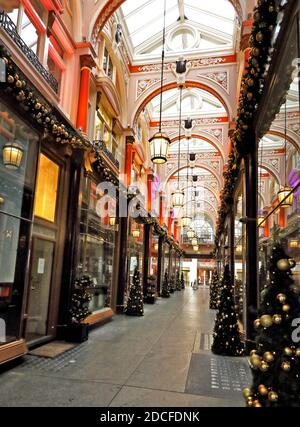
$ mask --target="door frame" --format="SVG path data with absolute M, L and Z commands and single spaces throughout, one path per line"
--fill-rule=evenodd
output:
M 54 250 L 48 309 L 47 329 L 45 337 L 43 337 L 28 343 L 29 348 L 54 339 L 56 335 L 56 330 L 58 321 L 60 296 L 62 281 L 63 260 L 67 218 L 67 211 L 69 190 L 70 170 L 70 158 L 66 158 L 61 148 L 51 145 L 46 141 L 42 141 L 37 167 L 37 174 L 40 162 L 40 155 L 42 154 L 57 164 L 60 168 L 58 182 L 55 218 L 54 223 L 43 219 L 33 215 L 31 230 L 31 236 L 26 285 L 22 315 L 22 336 L 25 337 L 26 315 L 28 304 L 31 268 L 32 268 L 33 244 L 35 238 L 41 239 L 55 243 Z M 55 237 L 46 236 L 35 231 L 35 225 L 43 227 L 56 233 Z M 36 176 L 35 191 L 37 183 L 37 175 Z

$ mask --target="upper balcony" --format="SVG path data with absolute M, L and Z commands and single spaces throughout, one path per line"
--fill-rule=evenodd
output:
M 93 144 L 100 152 L 108 163 L 113 166 L 116 172 L 118 173 L 120 167 L 119 160 L 116 159 L 114 154 L 108 149 L 104 141 L 100 140 L 95 140 L 94 139 Z
M 18 33 L 16 26 L 9 16 L 4 12 L 0 10 L 0 35 L 3 30 L 18 47 L 26 57 L 36 70 L 39 75 L 45 80 L 53 91 L 58 95 L 59 86 L 58 82 L 52 74 L 42 65 L 37 56 L 30 47 L 27 46 L 27 45 Z

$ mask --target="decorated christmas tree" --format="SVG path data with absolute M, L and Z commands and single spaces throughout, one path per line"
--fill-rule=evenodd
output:
M 251 389 L 245 389 L 243 393 L 246 401 L 247 406 L 262 407 L 300 407 L 300 346 L 295 331 L 299 323 L 295 319 L 300 319 L 299 296 L 295 293 L 291 270 L 295 265 L 295 261 L 287 256 L 280 244 L 276 244 L 273 248 L 269 264 L 269 283 L 261 293 L 262 300 L 259 310 L 259 317 L 255 321 L 255 326 L 257 330 L 256 343 L 256 349 L 251 352 L 250 356 L 253 378 L 253 383 Z
M 220 296 L 213 337 L 214 338 L 212 348 L 212 353 L 227 356 L 241 356 L 243 353 L 243 346 L 240 339 L 239 330 L 237 320 L 237 315 L 235 311 L 233 289 L 231 277 L 228 264 L 225 267 L 220 290 Z
M 176 289 L 177 291 L 181 291 L 181 283 L 179 271 L 177 271 L 176 274 Z
M 127 302 L 126 313 L 127 315 L 138 316 L 144 316 L 143 295 L 140 277 L 140 273 L 137 267 L 135 267 L 133 278 L 133 282 L 130 287 L 129 296 Z
M 168 273 L 166 269 L 163 282 L 162 286 L 161 297 L 165 298 L 169 298 L 170 297 L 169 282 Z
M 85 275 L 80 278 L 76 280 L 71 300 L 71 305 L 70 312 L 72 323 L 76 323 L 78 324 L 85 320 L 91 313 L 89 309 L 89 303 L 91 300 L 91 296 L 87 289 L 94 287 L 94 281 L 89 275 Z
M 214 270 L 212 277 L 212 281 L 210 285 L 210 305 L 209 303 L 210 309 L 216 309 L 218 308 L 219 290 L 219 277 L 217 271 L 218 270 Z
M 172 275 L 170 279 L 169 285 L 169 289 L 170 293 L 174 293 L 176 289 L 175 278 L 173 274 Z
M 184 290 L 185 288 L 185 286 L 184 275 L 182 271 L 181 276 L 181 289 Z

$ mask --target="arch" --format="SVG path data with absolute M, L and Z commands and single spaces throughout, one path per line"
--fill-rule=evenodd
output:
M 278 185 L 281 185 L 280 178 L 278 174 L 270 165 L 263 163 L 259 163 L 258 167 L 262 169 L 264 169 L 274 178 Z
M 225 156 L 219 145 L 220 145 L 220 142 L 213 136 L 209 134 L 207 134 L 210 137 L 206 136 L 206 132 L 197 131 L 199 132 L 197 133 L 192 134 L 192 138 L 197 139 L 201 139 L 209 143 L 210 144 L 220 153 L 223 160 L 225 163 Z M 171 138 L 171 144 L 178 141 L 179 139 L 179 135 L 178 135 L 175 137 Z M 187 138 L 183 135 L 181 135 L 181 140 L 185 139 Z
M 273 128 L 266 133 L 265 135 L 269 135 L 267 134 L 278 136 L 282 138 L 283 139 L 285 139 L 285 136 L 284 129 L 277 127 L 277 129 Z M 300 154 L 300 147 L 299 145 L 291 135 L 293 133 L 288 130 L 287 133 L 286 138 L 289 143 L 295 147 L 299 154 Z M 282 129 L 282 131 L 280 130 L 278 129 Z
M 216 178 L 220 189 L 222 186 L 221 177 L 218 175 L 214 169 L 207 165 L 197 164 L 195 164 L 195 169 L 197 168 L 206 170 L 209 172 Z M 178 170 L 180 171 L 184 169 L 186 169 L 186 164 L 178 169 L 173 170 L 170 172 L 169 173 L 165 179 L 165 185 L 167 185 L 170 180 L 171 177 L 177 173 L 178 173 Z
M 196 202 L 201 202 L 206 203 L 211 207 L 216 214 L 217 214 L 217 210 L 209 201 L 202 199 L 200 199 Z M 190 204 L 191 203 L 195 201 L 192 199 L 191 199 L 187 201 L 186 202 L 183 207 L 183 210 L 185 206 Z M 205 212 L 207 211 L 202 211 Z
M 115 116 L 118 117 L 121 115 L 121 111 L 122 111 L 120 99 L 115 87 L 111 80 L 106 76 L 101 77 L 97 78 L 97 91 L 103 91 L 109 102 Z
M 96 19 L 92 20 L 90 30 L 88 35 L 90 40 L 96 40 L 99 34 L 102 30 L 104 26 L 109 19 L 115 12 L 126 0 L 107 0 L 102 2 L 98 9 L 98 13 L 96 13 Z M 238 17 L 239 21 L 242 22 L 243 16 L 243 10 L 241 4 L 241 0 L 229 0 L 236 12 Z
M 209 86 L 206 82 L 201 81 L 201 76 L 197 81 L 193 80 L 187 80 L 185 83 L 185 87 L 187 88 L 191 87 L 200 89 L 210 93 L 214 96 L 220 101 L 226 112 L 228 117 L 229 121 L 231 120 L 233 115 L 231 103 L 228 94 L 226 94 L 225 90 L 212 82 L 211 81 Z M 160 94 L 161 90 L 161 85 L 159 81 L 150 87 L 151 93 L 147 95 L 147 90 L 140 101 L 138 106 L 134 110 L 130 119 L 130 120 L 134 129 L 139 116 L 148 103 L 154 98 Z M 163 92 L 176 88 L 178 88 L 178 84 L 174 77 L 174 80 L 163 85 Z
M 215 198 L 218 204 L 219 200 L 219 194 L 216 192 L 210 187 L 207 184 L 203 183 L 205 184 L 201 187 L 204 188 L 210 192 Z M 183 191 L 187 190 L 191 188 L 195 188 L 191 185 L 189 185 L 184 187 L 183 186 Z

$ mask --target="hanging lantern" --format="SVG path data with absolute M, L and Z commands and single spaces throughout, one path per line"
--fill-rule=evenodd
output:
M 109 225 L 113 227 L 115 226 L 117 222 L 117 218 L 115 217 L 109 217 Z
M 236 252 L 241 253 L 242 251 L 242 245 L 237 245 L 236 248 Z
M 260 211 L 262 212 L 259 212 L 257 220 L 258 227 L 260 228 L 264 228 L 265 226 L 265 219 L 264 212 Z
M 291 207 L 293 204 L 294 197 L 294 193 L 291 191 L 294 190 L 290 187 L 286 186 L 279 191 L 277 195 L 278 195 L 279 206 L 277 207 L 287 208 Z
M 192 219 L 192 218 L 188 216 L 183 216 L 185 217 L 182 217 L 181 221 L 182 227 L 186 228 L 190 226 Z
M 160 132 L 158 132 L 149 140 L 150 152 L 151 157 L 151 161 L 156 164 L 163 164 L 167 162 L 168 155 L 169 151 L 169 147 L 171 142 L 169 137 L 166 135 Z
M 195 234 L 194 230 L 190 229 L 187 231 L 187 237 L 190 239 L 194 238 Z
M 292 249 L 298 248 L 299 244 L 298 240 L 296 239 L 291 239 L 289 242 L 289 247 Z
M 198 245 L 194 245 L 193 248 L 193 249 L 196 253 L 197 251 L 198 253 L 199 247 Z
M 199 243 L 198 242 L 197 238 L 193 238 L 191 241 L 191 245 L 194 246 L 195 246 Z
M 4 145 L 3 150 L 3 162 L 5 167 L 9 169 L 13 169 L 16 170 L 20 167 L 23 156 L 24 151 L 22 146 L 17 142 L 11 142 L 13 143 L 8 143 Z
M 154 251 L 157 252 L 159 247 L 158 243 L 157 242 L 154 246 Z
M 117 26 L 115 36 L 115 41 L 117 45 L 119 45 L 121 41 L 122 37 L 122 26 L 119 24 L 117 24 Z
M 184 204 L 184 192 L 178 189 L 176 190 L 175 190 L 171 197 L 172 197 L 172 206 L 175 208 L 182 208 Z
M 140 230 L 136 228 L 137 229 L 133 229 L 132 232 L 132 236 L 135 238 L 139 238 L 140 236 Z

